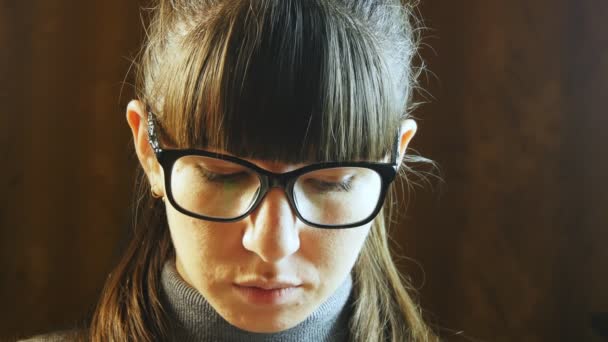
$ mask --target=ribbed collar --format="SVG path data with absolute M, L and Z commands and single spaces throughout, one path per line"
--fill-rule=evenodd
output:
M 348 329 L 351 302 L 349 300 L 352 289 L 352 278 L 349 276 L 333 295 L 305 320 L 296 326 L 284 331 L 276 333 L 252 333 L 233 326 L 222 318 L 210 305 L 199 292 L 186 283 L 177 272 L 174 260 L 167 262 L 163 268 L 161 278 L 164 301 L 163 305 L 168 313 L 170 321 L 170 333 L 172 341 L 189 342 L 218 342 L 222 341 L 239 342 L 294 342 L 309 341 L 322 342 L 347 341 L 349 336 Z

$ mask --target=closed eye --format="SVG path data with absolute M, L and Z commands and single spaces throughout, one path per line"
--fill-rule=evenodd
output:
M 209 181 L 216 182 L 234 181 L 242 179 L 248 176 L 248 172 L 244 171 L 232 173 L 223 173 L 213 172 L 198 165 L 196 169 L 198 170 L 202 177 Z
M 350 191 L 352 188 L 353 178 L 352 176 L 347 179 L 343 181 L 339 182 L 331 182 L 319 179 L 310 178 L 306 180 L 306 183 L 313 187 L 317 191 L 322 192 L 322 193 L 335 191 L 346 192 Z

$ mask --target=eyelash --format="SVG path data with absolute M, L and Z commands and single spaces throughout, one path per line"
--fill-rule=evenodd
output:
M 229 174 L 222 174 L 211 172 L 201 167 L 197 167 L 198 170 L 205 179 L 212 182 L 220 182 L 232 180 L 236 179 L 246 174 L 245 172 L 240 172 Z
M 326 192 L 331 191 L 335 189 L 339 191 L 343 191 L 347 192 L 351 190 L 352 188 L 352 183 L 353 177 L 350 177 L 347 181 L 343 182 L 336 183 L 332 182 L 328 182 L 312 180 L 315 184 L 317 186 L 319 186 L 321 191 Z

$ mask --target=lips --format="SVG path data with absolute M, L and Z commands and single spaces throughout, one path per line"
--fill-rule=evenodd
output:
M 258 305 L 275 305 L 286 304 L 294 300 L 301 290 L 301 283 L 294 281 L 276 281 L 254 280 L 247 281 L 242 281 L 234 284 L 234 288 L 238 295 L 245 301 L 251 304 Z
M 262 281 L 253 280 L 249 281 L 246 281 L 234 284 L 241 287 L 257 288 L 265 290 L 271 290 L 288 288 L 292 288 L 301 286 L 301 283 L 295 282 L 289 282 L 267 281 Z

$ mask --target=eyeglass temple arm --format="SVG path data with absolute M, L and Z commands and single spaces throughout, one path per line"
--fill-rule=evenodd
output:
M 399 155 L 399 144 L 400 136 L 398 131 L 394 140 L 394 143 L 392 151 L 392 156 L 391 154 L 393 164 L 397 169 L 397 162 Z
M 158 154 L 162 152 L 162 149 L 160 148 L 159 141 L 157 133 L 156 125 L 157 125 L 155 117 L 151 110 L 147 107 L 148 119 L 147 117 L 148 138 L 149 142 L 154 153 L 158 155 Z

